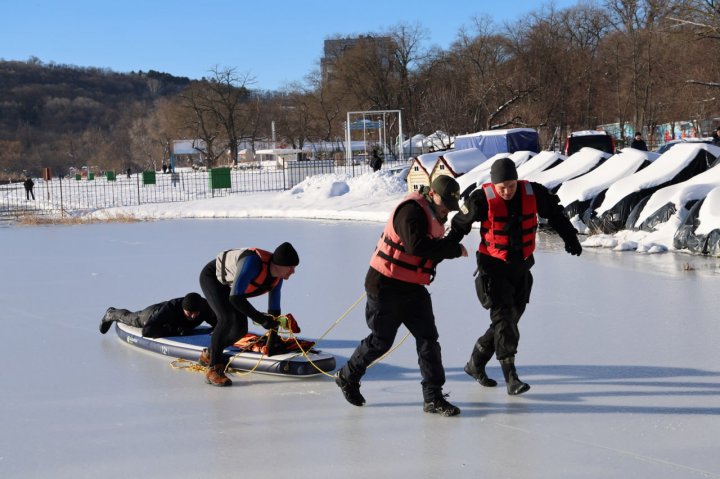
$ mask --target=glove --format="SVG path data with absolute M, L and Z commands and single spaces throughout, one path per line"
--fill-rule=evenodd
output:
M 580 256 L 582 252 L 582 247 L 577 237 L 575 236 L 565 242 L 565 251 L 572 255 Z
M 464 202 L 460 210 L 453 218 L 451 222 L 451 230 L 462 237 L 466 235 L 471 231 L 473 222 L 475 217 L 475 212 L 476 208 L 475 203 L 472 199 L 468 198 Z
M 279 323 L 277 319 L 273 315 L 269 314 L 262 314 L 262 321 L 258 320 L 253 320 L 254 323 L 259 325 L 267 330 L 273 329 L 277 329 L 279 327 Z
M 301 330 L 297 322 L 294 318 L 292 314 L 285 314 L 276 318 L 279 323 L 281 328 L 286 329 L 284 330 L 290 331 L 294 334 L 300 333 Z

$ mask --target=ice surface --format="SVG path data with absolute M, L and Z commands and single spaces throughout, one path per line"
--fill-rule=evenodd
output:
M 681 254 L 646 255 L 587 248 L 579 258 L 567 255 L 553 238 L 541 234 L 531 303 L 520 324 L 522 336 L 517 361 L 520 377 L 533 386 L 527 394 L 510 398 L 502 388 L 482 388 L 462 372 L 475 340 L 489 323 L 475 296 L 471 257 L 443 262 L 431 287 L 447 376 L 446 391 L 463 412 L 459 417 L 445 418 L 423 413 L 416 354 L 411 337 L 363 378 L 362 391 L 369 403 L 360 409 L 347 404 L 329 377 L 304 380 L 252 375 L 234 378 L 235 386 L 225 389 L 208 387 L 200 374 L 171 369 L 170 359 L 123 344 L 112 332 L 103 337 L 98 331 L 99 320 L 108 305 L 135 309 L 198 289 L 199 270 L 222 249 L 235 246 L 273 247 L 288 239 L 300 251 L 301 265 L 283 289 L 283 309 L 294 314 L 308 337 L 319 337 L 361 296 L 368 259 L 382 228 L 382 223 L 251 219 L 180 220 L 0 229 L 2 277 L 3 370 L 0 378 L 0 478 L 232 478 L 244 476 L 318 478 L 416 477 L 421 478 L 499 478 L 720 477 L 717 439 L 720 435 L 720 323 L 717 318 L 720 271 L 716 260 Z M 343 363 L 366 333 L 362 301 L 319 345 Z M 463 241 L 469 250 L 477 249 L 476 230 Z M 502 379 L 494 359 L 487 370 L 493 378 Z

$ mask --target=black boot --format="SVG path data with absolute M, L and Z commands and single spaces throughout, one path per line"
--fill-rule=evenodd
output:
M 111 307 L 106 312 L 102 319 L 99 327 L 101 334 L 106 334 L 110 328 L 115 319 L 113 319 L 112 314 L 116 309 Z
M 337 385 L 341 390 L 346 400 L 351 404 L 357 406 L 362 406 L 365 404 L 365 400 L 360 391 L 360 383 L 353 381 L 347 379 L 342 369 L 341 369 L 336 372 L 334 377 Z
M 489 387 L 493 387 L 497 386 L 497 381 L 488 377 L 485 371 L 485 367 L 488 362 L 493 356 L 493 352 L 485 349 L 477 344 L 476 344 L 474 348 L 469 362 L 465 365 L 464 370 L 466 373 L 476 379 L 482 386 Z
M 509 395 L 518 395 L 528 391 L 530 389 L 530 385 L 521 381 L 518 377 L 514 362 L 514 356 L 500 360 L 507 387 L 507 391 Z
M 441 395 L 436 399 L 424 402 L 423 409 L 424 412 L 433 413 L 438 414 L 445 417 L 449 417 L 454 416 L 460 414 L 461 410 L 455 406 L 450 403 L 445 399 L 449 395 Z

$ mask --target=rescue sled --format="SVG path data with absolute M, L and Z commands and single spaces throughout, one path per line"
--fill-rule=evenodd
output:
M 336 363 L 333 355 L 314 349 L 314 342 L 298 338 L 303 350 L 307 353 L 307 358 L 292 338 L 276 338 L 268 348 L 266 336 L 250 333 L 234 345 L 225 349 L 224 353 L 228 359 L 232 357 L 230 368 L 246 371 L 252 371 L 265 374 L 298 377 L 310 377 L 325 372 L 330 372 L 334 370 Z M 115 329 L 120 340 L 136 347 L 174 358 L 197 361 L 203 349 L 210 345 L 210 328 L 205 327 L 197 328 L 189 335 L 160 338 L 143 337 L 141 329 L 116 322 Z

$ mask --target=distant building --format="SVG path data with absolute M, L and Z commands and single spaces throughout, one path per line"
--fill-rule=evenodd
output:
M 442 154 L 442 152 L 435 152 L 420 155 L 412 159 L 406 179 L 409 192 L 419 191 L 422 186 L 430 186 L 430 173 L 433 169 L 438 159 Z
M 470 148 L 463 150 L 451 150 L 444 152 L 438 159 L 430 174 L 431 181 L 441 175 L 446 175 L 456 179 L 468 172 L 487 160 L 487 157 L 478 148 Z
M 326 39 L 324 42 L 323 56 L 320 62 L 323 83 L 333 80 L 334 68 L 337 62 L 345 53 L 354 48 L 363 45 L 364 41 L 369 46 L 379 46 L 384 48 L 385 56 L 385 60 L 389 66 L 390 60 L 390 54 L 391 50 L 389 48 L 392 44 L 392 38 L 383 36 L 377 37 L 366 35 L 367 36 L 352 37 L 333 39 Z
M 412 160 L 406 179 L 408 187 L 408 192 L 419 191 L 422 186 L 429 186 L 432 180 L 441 175 L 446 175 L 456 179 L 463 175 L 487 160 L 487 158 L 478 148 L 470 148 L 463 150 L 450 150 L 428 153 L 420 155 Z

